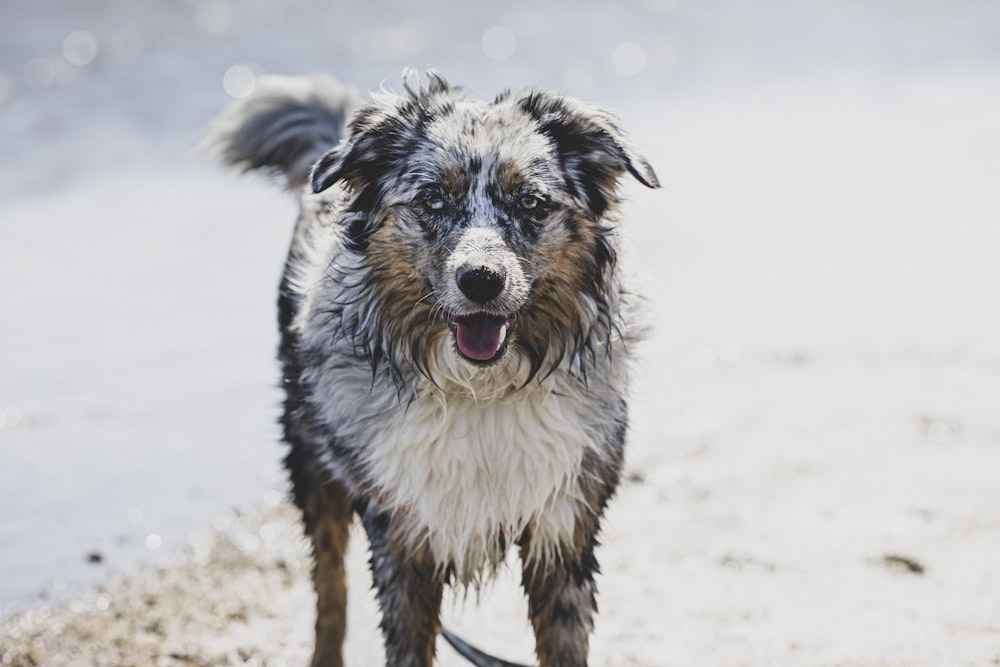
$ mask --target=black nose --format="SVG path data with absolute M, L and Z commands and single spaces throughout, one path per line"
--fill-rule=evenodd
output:
M 477 267 L 459 267 L 456 272 L 456 279 L 459 287 L 463 294 L 471 300 L 480 304 L 484 304 L 499 295 L 505 286 L 505 273 L 501 268 L 499 272 L 483 266 Z

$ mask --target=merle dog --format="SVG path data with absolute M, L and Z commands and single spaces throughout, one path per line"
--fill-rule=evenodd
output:
M 433 662 L 443 588 L 448 584 L 475 587 L 494 573 L 511 547 L 519 551 L 538 661 L 544 667 L 585 665 L 595 611 L 595 546 L 601 515 L 620 478 L 626 429 L 630 344 L 640 332 L 619 263 L 619 185 L 627 173 L 648 187 L 659 187 L 656 176 L 611 115 L 574 99 L 539 91 L 505 92 L 490 103 L 472 99 L 434 73 L 405 76 L 402 93 L 378 92 L 366 100 L 326 77 L 266 79 L 222 116 L 209 140 L 224 160 L 242 169 L 275 172 L 300 199 L 300 212 L 280 288 L 279 313 L 285 406 L 283 421 L 293 492 L 313 544 L 318 602 L 314 665 L 340 666 L 346 618 L 345 550 L 355 513 L 367 532 L 388 665 L 426 667 Z

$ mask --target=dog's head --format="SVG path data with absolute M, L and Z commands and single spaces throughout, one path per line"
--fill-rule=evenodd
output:
M 405 95 L 379 93 L 355 114 L 344 140 L 320 159 L 312 171 L 312 188 L 317 194 L 341 181 L 345 187 L 344 247 L 360 255 L 369 272 L 369 286 L 379 304 L 384 349 L 397 349 L 427 374 L 432 374 L 433 356 L 450 333 L 453 346 L 469 364 L 490 365 L 503 357 L 508 348 L 516 347 L 530 363 L 531 374 L 587 347 L 594 355 L 594 336 L 610 336 L 615 326 L 617 298 L 609 284 L 615 259 L 614 222 L 620 178 L 628 172 L 649 188 L 660 185 L 650 165 L 633 148 L 610 115 L 572 99 L 542 92 L 504 93 L 491 103 L 469 99 L 436 75 L 428 73 L 419 85 L 405 84 Z

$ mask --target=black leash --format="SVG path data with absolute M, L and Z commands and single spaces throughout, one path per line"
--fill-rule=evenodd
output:
M 490 655 L 472 646 L 459 637 L 448 630 L 444 629 L 442 634 L 446 641 L 461 655 L 471 662 L 476 667 L 530 667 L 522 664 L 507 661 Z

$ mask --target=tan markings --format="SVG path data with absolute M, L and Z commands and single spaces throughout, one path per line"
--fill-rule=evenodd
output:
M 316 504 L 316 524 L 312 535 L 315 561 L 314 582 L 317 595 L 316 644 L 311 667 L 343 667 L 342 646 L 346 631 L 346 616 L 347 582 L 344 564 L 352 515 L 352 508 L 345 490 L 338 484 L 330 484 L 321 491 L 317 490 L 313 496 L 323 496 Z

